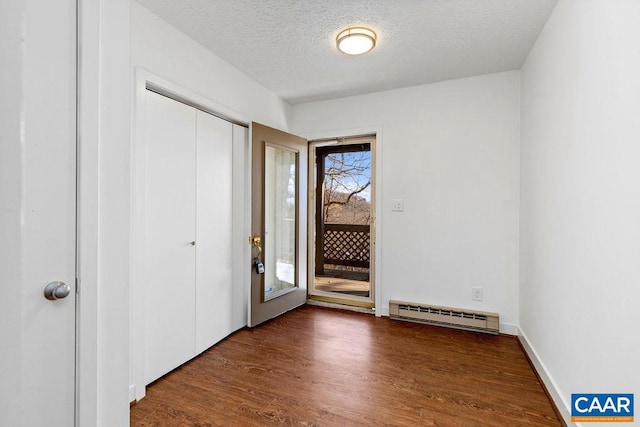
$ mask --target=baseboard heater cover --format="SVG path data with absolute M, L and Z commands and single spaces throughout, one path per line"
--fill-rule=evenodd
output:
M 477 331 L 497 335 L 499 332 L 499 315 L 496 313 L 477 311 L 409 302 L 389 300 L 389 315 L 391 319 L 401 320 L 435 325 L 467 330 Z

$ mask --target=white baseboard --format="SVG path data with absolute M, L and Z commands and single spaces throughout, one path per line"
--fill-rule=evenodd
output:
M 506 323 L 502 323 L 502 321 L 499 325 L 499 332 L 503 334 L 518 336 L 520 331 L 518 326 L 514 324 Z
M 518 337 L 523 347 L 550 395 L 561 414 L 565 422 L 569 426 L 580 426 L 580 423 L 571 423 L 571 415 L 570 406 L 562 396 L 555 382 L 549 373 L 546 367 L 539 357 L 537 353 L 528 340 L 525 333 L 520 329 Z
M 129 401 L 130 403 L 136 400 L 136 386 L 134 385 L 130 385 L 129 388 Z
M 381 316 L 389 316 L 389 305 L 377 308 L 376 309 L 376 316 L 380 317 Z

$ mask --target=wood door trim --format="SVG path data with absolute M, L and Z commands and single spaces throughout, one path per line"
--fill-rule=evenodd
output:
M 331 296 L 328 296 L 316 294 L 313 294 L 308 297 L 311 300 L 315 300 L 319 301 L 339 304 L 357 307 L 370 308 L 374 308 L 375 306 L 374 302 L 356 300 Z

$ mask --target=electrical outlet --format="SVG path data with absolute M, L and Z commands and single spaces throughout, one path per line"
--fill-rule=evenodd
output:
M 475 301 L 482 301 L 483 299 L 483 288 L 481 287 L 472 287 L 472 300 Z
M 392 211 L 396 212 L 400 212 L 404 211 L 404 203 L 403 199 L 393 199 L 392 202 Z

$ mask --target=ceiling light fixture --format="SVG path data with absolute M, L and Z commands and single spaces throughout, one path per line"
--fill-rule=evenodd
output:
M 344 53 L 350 55 L 358 55 L 366 53 L 373 49 L 375 46 L 377 36 L 375 32 L 366 28 L 358 27 L 351 27 L 339 33 L 336 39 L 336 43 L 339 50 Z

